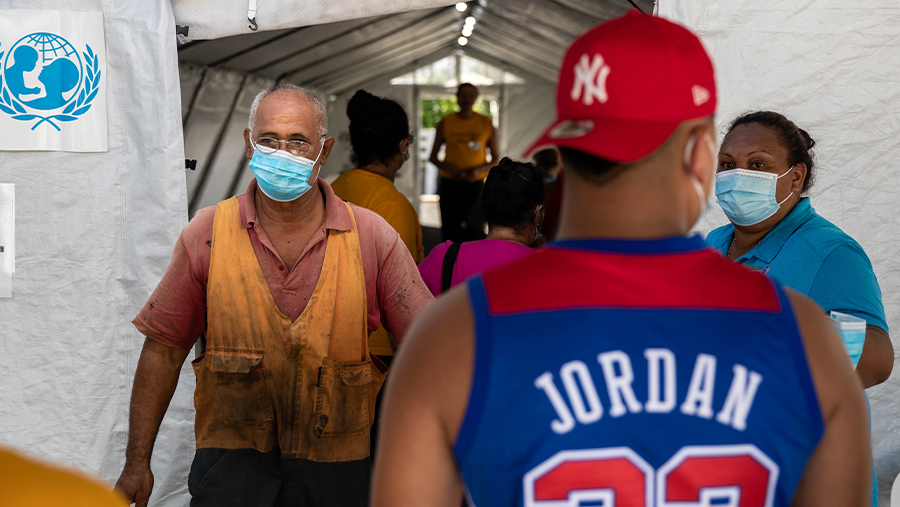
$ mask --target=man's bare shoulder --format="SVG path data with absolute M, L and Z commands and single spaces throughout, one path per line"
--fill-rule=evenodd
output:
M 452 452 L 466 409 L 471 385 L 473 354 L 472 350 L 473 318 L 469 306 L 466 285 L 454 288 L 420 313 L 407 336 L 409 340 L 401 343 L 386 386 L 378 446 L 379 465 L 374 468 L 372 506 L 457 505 L 463 494 Z
M 466 407 L 472 380 L 474 335 L 475 323 L 466 285 L 462 284 L 454 288 L 423 309 L 412 325 L 405 338 L 392 367 L 392 381 L 403 394 L 403 405 L 411 403 L 437 415 L 443 422 L 452 443 L 458 432 Z
M 808 461 L 792 502 L 795 507 L 869 506 L 871 476 L 871 454 L 869 445 L 868 420 L 861 382 L 853 371 L 845 349 L 837 332 L 818 305 L 801 294 L 787 290 L 800 331 L 824 422 L 824 433 L 813 454 Z

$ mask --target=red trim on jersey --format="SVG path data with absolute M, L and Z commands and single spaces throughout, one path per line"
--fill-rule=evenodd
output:
M 564 248 L 548 248 L 502 267 L 483 274 L 490 314 L 502 314 L 582 308 L 687 309 L 737 310 L 777 312 L 781 309 L 777 293 L 769 277 L 733 263 L 711 249 L 697 251 L 661 254 L 629 254 L 576 250 Z

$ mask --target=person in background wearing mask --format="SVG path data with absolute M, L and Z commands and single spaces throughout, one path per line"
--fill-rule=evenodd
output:
M 398 232 L 413 258 L 418 263 L 424 259 L 422 232 L 416 211 L 407 198 L 397 190 L 393 183 L 401 167 L 411 156 L 412 144 L 416 138 L 410 133 L 408 116 L 402 106 L 393 100 L 377 97 L 363 90 L 358 90 L 350 100 L 347 107 L 347 114 L 351 121 L 349 127 L 353 164 L 357 167 L 344 173 L 331 184 L 335 194 L 346 201 L 376 212 Z
M 377 97 L 363 90 L 358 90 L 350 100 L 347 107 L 347 114 L 350 119 L 349 131 L 352 148 L 351 159 L 356 168 L 350 169 L 335 180 L 331 185 L 336 195 L 348 202 L 373 211 L 383 218 L 397 231 L 416 263 L 424 259 L 423 236 L 417 213 L 408 199 L 396 189 L 393 183 L 402 165 L 409 159 L 414 137 L 410 134 L 408 117 L 402 106 L 393 100 Z M 369 338 L 369 351 L 389 367 L 394 354 L 393 339 L 381 325 Z M 372 430 L 371 446 L 374 452 L 378 423 L 378 408 Z
M 392 227 L 374 212 L 342 202 L 318 175 L 336 141 L 327 135 L 327 109 L 316 94 L 293 85 L 281 85 L 262 91 L 254 100 L 244 138 L 249 165 L 255 176 L 244 194 L 199 211 L 181 233 L 167 272 L 133 323 L 146 338 L 135 375 L 125 467 L 115 487 L 139 507 L 146 506 L 154 482 L 149 461 L 159 426 L 176 386 L 182 364 L 199 336 L 205 334 L 205 353 L 194 360 L 196 452 L 188 480 L 192 506 L 260 506 L 289 505 L 359 507 L 367 505 L 371 466 L 369 437 L 375 403 L 386 369 L 367 349 L 367 336 L 382 323 L 400 341 L 414 316 L 432 300 L 405 245 Z
M 476 113 L 473 109 L 478 97 L 478 89 L 470 83 L 462 83 L 457 91 L 458 112 L 445 116 L 437 125 L 430 160 L 440 171 L 439 189 L 443 239 L 455 242 L 471 241 L 485 238 L 483 218 L 478 205 L 485 175 L 499 158 L 497 134 L 489 117 Z M 441 145 L 445 145 L 445 156 L 442 162 L 438 157 Z M 487 151 L 490 151 L 492 162 L 487 161 Z
M 541 239 L 544 243 L 553 241 L 556 237 L 562 202 L 562 191 L 563 169 L 558 150 L 554 148 L 546 148 L 535 153 L 532 157 L 533 164 L 544 173 L 545 189 L 545 218 L 542 228 L 542 235 Z
M 463 492 L 479 507 L 559 505 L 753 505 L 777 507 L 861 507 L 867 504 L 871 473 L 864 399 L 836 330 L 812 300 L 773 284 L 771 278 L 731 263 L 689 233 L 707 207 L 716 169 L 713 116 L 716 98 L 713 67 L 698 38 L 680 25 L 635 11 L 589 30 L 572 44 L 562 61 L 556 97 L 558 119 L 534 146 L 558 145 L 567 172 L 558 240 L 540 251 L 475 277 L 446 293 L 417 317 L 397 358 L 387 390 L 373 489 L 373 507 L 451 506 Z
M 878 283 L 867 255 L 859 244 L 833 224 L 816 213 L 806 195 L 813 184 L 815 163 L 812 149 L 815 143 L 808 133 L 777 112 L 757 111 L 743 115 L 732 122 L 719 150 L 716 183 L 717 200 L 731 223 L 714 230 L 707 237 L 707 244 L 719 250 L 729 259 L 772 276 L 777 281 L 817 302 L 827 312 L 836 311 L 864 319 L 866 326 L 865 341 L 855 370 L 865 388 L 885 382 L 892 371 L 894 356 Z M 877 483 L 873 483 L 873 505 L 877 505 Z
M 504 264 L 533 252 L 531 247 L 541 235 L 544 212 L 544 173 L 531 164 L 516 162 L 504 157 L 496 167 L 492 168 L 486 180 L 481 200 L 481 206 L 489 228 L 487 239 L 460 244 L 448 241 L 435 247 L 429 255 L 418 267 L 424 282 L 435 297 L 478 273 Z

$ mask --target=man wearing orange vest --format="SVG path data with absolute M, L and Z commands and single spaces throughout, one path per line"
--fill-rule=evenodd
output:
M 116 488 L 139 506 L 146 505 L 154 482 L 149 463 L 154 440 L 177 383 L 180 368 L 201 332 L 206 338 L 205 353 L 192 362 L 197 381 L 195 433 L 197 448 L 188 482 L 193 506 L 272 506 L 276 505 L 363 506 L 367 504 L 370 472 L 369 431 L 373 421 L 375 400 L 386 370 L 368 351 L 367 335 L 382 323 L 399 341 L 413 318 L 431 298 L 405 245 L 391 226 L 375 213 L 341 201 L 318 175 L 336 140 L 327 136 L 327 112 L 319 97 L 294 85 L 281 85 L 261 92 L 253 103 L 244 135 L 249 166 L 256 177 L 244 194 L 199 211 L 182 232 L 165 276 L 133 323 L 147 338 L 135 373 L 126 464 Z
M 483 183 L 488 171 L 499 159 L 496 132 L 489 117 L 474 112 L 473 107 L 478 97 L 477 87 L 469 83 L 463 83 L 458 87 L 457 100 L 460 110 L 443 118 L 437 125 L 434 143 L 429 160 L 438 167 L 440 173 L 439 190 L 443 240 L 458 242 L 476 240 L 485 238 L 484 224 L 479 205 Z M 438 157 L 441 145 L 445 145 L 445 154 L 443 162 Z M 491 154 L 492 162 L 487 163 L 487 149 Z

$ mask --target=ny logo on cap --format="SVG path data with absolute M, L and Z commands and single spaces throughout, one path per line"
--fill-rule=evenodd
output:
M 582 100 L 585 106 L 589 106 L 593 104 L 595 99 L 601 103 L 607 102 L 608 98 L 606 87 L 606 80 L 611 70 L 609 66 L 605 64 L 602 56 L 596 53 L 591 61 L 587 54 L 583 54 L 578 63 L 574 68 L 575 76 L 575 81 L 570 96 L 573 101 Z
M 691 90 L 694 104 L 695 106 L 699 106 L 709 101 L 711 97 L 709 90 L 702 86 L 698 85 L 694 85 Z

